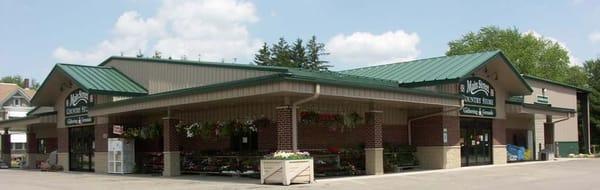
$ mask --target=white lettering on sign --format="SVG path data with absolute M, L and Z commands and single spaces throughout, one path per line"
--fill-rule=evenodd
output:
M 490 95 L 490 86 L 482 81 L 483 80 L 478 80 L 474 81 L 472 80 L 468 80 L 466 81 L 467 85 L 467 91 L 471 94 L 473 95 L 478 93 L 481 92 L 485 93 L 488 96 L 492 96 L 494 95 Z

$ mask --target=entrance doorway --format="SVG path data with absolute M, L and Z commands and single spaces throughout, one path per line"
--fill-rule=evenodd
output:
M 94 172 L 94 164 L 93 160 L 94 154 L 94 126 L 88 126 L 86 127 L 75 127 L 69 128 L 69 171 L 87 171 Z
M 467 118 L 460 118 L 460 131 L 461 159 L 461 165 L 465 166 L 484 165 L 492 163 L 492 119 Z

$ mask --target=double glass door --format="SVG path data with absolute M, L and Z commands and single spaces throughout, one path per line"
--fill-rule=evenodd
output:
M 492 162 L 492 122 L 490 119 L 468 118 L 461 118 L 460 123 L 460 134 L 461 156 L 461 166 L 469 166 L 491 164 Z
M 94 164 L 93 160 L 94 154 L 94 127 L 74 127 L 69 129 L 69 170 L 74 171 L 94 171 Z

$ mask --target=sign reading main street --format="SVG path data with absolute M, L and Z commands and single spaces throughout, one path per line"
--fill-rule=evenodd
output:
M 74 91 L 68 95 L 65 101 L 65 125 L 77 125 L 88 124 L 93 123 L 94 119 L 88 116 L 88 107 L 94 105 L 94 99 L 92 95 L 85 91 L 79 89 Z
M 496 109 L 495 111 L 496 102 L 495 89 L 485 80 L 481 78 L 477 77 L 471 77 L 463 80 L 459 83 L 459 93 L 462 95 L 465 105 L 459 112 L 463 115 L 491 117 L 496 117 Z

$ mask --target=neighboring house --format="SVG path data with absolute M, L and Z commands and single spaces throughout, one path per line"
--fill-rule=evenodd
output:
M 27 87 L 23 88 L 15 84 L 9 83 L 0 83 L 0 121 L 5 120 L 26 117 L 28 112 L 35 108 L 31 106 L 30 101 L 34 95 L 36 91 Z M 11 137 L 12 157 L 14 158 L 23 156 L 25 154 L 26 144 L 26 134 L 21 131 L 10 131 L 9 133 L 13 134 Z M 25 83 L 29 83 L 28 79 Z

